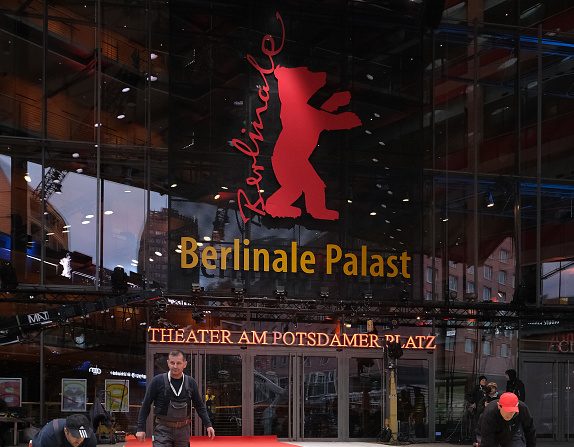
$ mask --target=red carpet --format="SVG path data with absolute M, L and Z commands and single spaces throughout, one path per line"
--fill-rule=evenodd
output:
M 190 437 L 190 447 L 231 447 L 250 444 L 254 447 L 272 447 L 287 446 L 294 447 L 290 444 L 288 444 L 278 441 L 276 436 L 216 436 L 215 439 L 211 440 L 207 437 Z M 152 447 L 151 439 L 147 439 L 143 443 L 138 441 L 132 436 L 128 436 L 126 439 L 126 447 Z

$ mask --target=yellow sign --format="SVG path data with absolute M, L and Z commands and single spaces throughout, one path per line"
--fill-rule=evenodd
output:
M 200 251 L 196 240 L 191 237 L 181 237 L 181 268 L 188 269 L 195 268 L 201 263 L 205 269 L 210 270 L 220 269 L 225 270 L 229 268 L 246 271 L 271 271 L 279 273 L 295 273 L 299 271 L 309 274 L 314 274 L 317 267 L 317 255 L 313 252 L 308 250 L 300 252 L 297 242 L 292 241 L 289 250 L 260 248 L 249 248 L 250 240 L 233 239 L 233 246 L 207 246 Z M 341 265 L 343 273 L 348 276 L 396 277 L 398 274 L 405 278 L 410 278 L 408 265 L 411 258 L 406 251 L 398 255 L 390 255 L 386 257 L 378 253 L 369 254 L 366 245 L 361 246 L 360 254 L 349 252 L 344 253 L 341 247 L 335 244 L 327 244 L 323 256 L 325 273 L 331 275 L 337 266 Z
M 307 332 L 251 331 L 233 332 L 221 329 L 181 329 L 148 327 L 149 343 L 215 344 L 232 345 L 264 345 L 310 347 L 380 348 L 385 344 L 376 334 L 329 334 L 321 332 Z M 435 349 L 435 335 L 421 335 L 402 337 L 398 334 L 385 334 L 384 338 L 385 342 L 393 342 L 400 343 L 403 349 L 426 349 L 431 350 Z

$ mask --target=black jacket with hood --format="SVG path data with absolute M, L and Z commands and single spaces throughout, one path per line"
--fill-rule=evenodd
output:
M 517 377 L 517 373 L 514 369 L 510 369 L 505 372 L 509 378 L 506 385 L 506 392 L 510 392 L 514 393 L 518 397 L 520 401 L 525 401 L 525 387 L 523 382 Z

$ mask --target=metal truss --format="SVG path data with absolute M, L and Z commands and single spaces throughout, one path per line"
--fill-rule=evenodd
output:
M 117 307 L 129 308 L 141 303 L 153 302 L 161 298 L 161 291 L 151 290 L 122 293 L 91 291 L 86 291 L 82 293 L 65 293 L 61 294 L 55 291 L 38 293 L 39 289 L 34 289 L 37 293 L 32 295 L 27 288 L 24 292 L 19 288 L 17 293 L 0 292 L 0 302 L 19 304 L 18 309 L 27 313 L 9 315 L 4 313 L 0 319 L 0 345 L 17 342 L 28 333 L 39 331 L 47 328 L 60 326 L 66 324 L 75 319 L 85 317 L 91 313 L 102 312 Z
M 464 327 L 516 329 L 528 326 L 544 326 L 574 324 L 574 306 L 547 306 L 537 307 L 520 304 L 467 301 L 381 301 L 368 297 L 358 300 L 333 300 L 326 296 L 317 298 L 289 298 L 283 294 L 277 294 L 272 297 L 264 296 L 246 296 L 241 292 L 230 295 L 219 295 L 206 293 L 202 290 L 183 295 L 164 294 L 159 291 L 131 291 L 127 295 L 141 298 L 122 300 L 110 290 L 76 290 L 39 287 L 21 287 L 16 291 L 0 293 L 0 302 L 34 305 L 57 312 L 56 306 L 67 308 L 74 304 L 74 316 L 84 315 L 117 305 L 129 306 L 162 307 L 162 314 L 169 318 L 170 310 L 201 312 L 220 318 L 239 321 L 327 322 L 336 320 L 354 324 L 365 324 L 368 319 L 380 326 L 450 327 L 455 328 Z
M 537 324 L 546 326 L 561 323 L 574 323 L 574 306 L 544 306 L 540 308 L 510 303 L 449 301 L 417 302 L 405 302 L 396 303 L 369 299 L 350 301 L 337 301 L 326 298 L 310 299 L 291 299 L 284 296 L 269 297 L 217 296 L 198 294 L 194 296 L 172 295 L 165 295 L 170 307 L 187 308 L 213 314 L 225 319 L 251 321 L 320 322 L 337 320 L 353 324 L 365 324 L 368 319 L 383 327 L 409 326 L 426 327 L 474 327 L 486 329 L 494 328 L 510 330 Z

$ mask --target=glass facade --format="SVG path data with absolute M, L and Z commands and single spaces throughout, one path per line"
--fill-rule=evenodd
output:
M 114 373 L 130 373 L 130 409 L 118 415 L 118 427 L 132 432 L 145 384 L 144 373 L 159 372 L 165 362 L 145 370 L 147 326 L 251 329 L 257 320 L 281 327 L 308 324 L 308 332 L 325 323 L 341 333 L 363 333 L 370 318 L 379 337 L 397 330 L 419 330 L 436 337 L 434 360 L 411 358 L 398 361 L 399 430 L 404 439 L 467 438 L 466 396 L 482 372 L 503 386 L 505 369 L 516 368 L 526 382 L 536 375 L 568 377 L 567 367 L 521 365 L 519 339 L 572 329 L 566 316 L 556 325 L 521 321 L 513 309 L 563 309 L 564 316 L 572 314 L 574 295 L 572 231 L 574 184 L 570 131 L 573 127 L 572 65 L 574 43 L 572 9 L 569 1 L 473 1 L 417 2 L 195 1 L 5 0 L 0 8 L 0 282 L 1 333 L 0 358 L 20 363 L 18 370 L 2 361 L 0 376 L 23 378 L 20 412 L 40 422 L 61 413 L 60 384 L 64 378 L 87 379 L 89 409 Z M 326 353 L 305 351 L 296 362 L 289 352 L 265 353 L 246 363 L 234 353 L 208 353 L 205 364 L 193 363 L 218 400 L 232 387 L 253 379 L 256 392 L 248 399 L 233 394 L 224 401 L 231 414 L 215 418 L 220 434 L 274 434 L 288 438 L 378 438 L 386 404 L 387 370 L 381 359 L 371 362 L 355 353 L 347 362 Z M 561 440 L 571 437 L 572 409 L 560 423 L 540 422 L 539 432 Z M 119 297 L 125 286 L 130 294 L 163 290 L 151 300 L 125 304 Z M 297 376 L 301 414 L 289 408 L 293 376 Z M 541 384 L 535 392 L 553 402 L 555 389 Z M 43 331 L 37 325 L 46 310 L 51 316 Z M 349 396 L 341 397 L 336 384 L 343 384 Z M 119 286 L 114 271 L 128 275 Z M 37 379 L 40 357 L 44 381 Z

